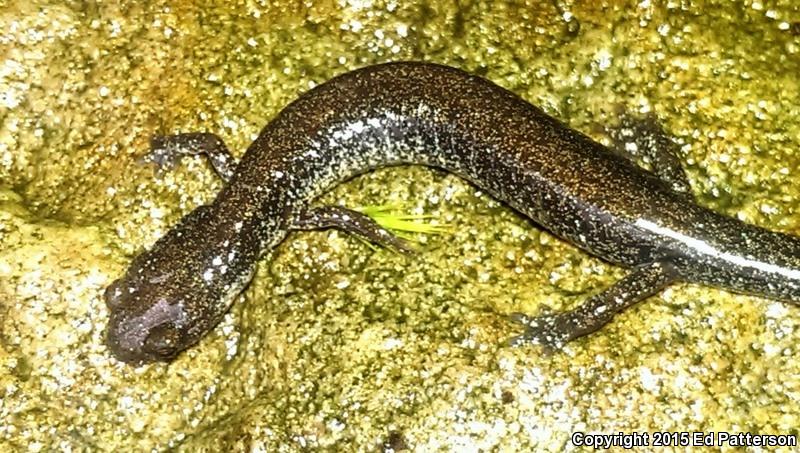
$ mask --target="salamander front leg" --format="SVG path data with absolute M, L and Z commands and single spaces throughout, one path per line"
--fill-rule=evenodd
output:
M 142 159 L 146 162 L 152 162 L 160 168 L 173 169 L 183 156 L 205 154 L 218 176 L 226 182 L 230 180 L 236 168 L 236 161 L 220 137 L 212 133 L 184 133 L 172 135 L 154 135 L 150 140 L 151 152 Z
M 612 320 L 615 315 L 642 300 L 656 293 L 678 279 L 677 273 L 671 263 L 655 262 L 635 268 L 633 272 L 602 292 L 590 298 L 582 305 L 573 310 L 559 313 L 533 317 L 518 313 L 512 314 L 512 319 L 526 326 L 525 333 L 510 340 L 512 345 L 517 345 L 530 343 L 543 345 L 548 348 L 557 349 L 573 339 L 595 332 Z
M 294 217 L 289 229 L 298 230 L 311 230 L 327 228 L 336 228 L 361 237 L 367 240 L 393 249 L 403 253 L 410 253 L 415 252 L 408 243 L 381 226 L 365 214 L 339 206 L 325 206 L 314 208 L 309 208 Z

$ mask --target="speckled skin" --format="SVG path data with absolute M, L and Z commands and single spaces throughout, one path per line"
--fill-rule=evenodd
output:
M 693 203 L 687 194 L 673 190 L 676 186 L 568 127 L 512 93 L 484 79 L 453 68 L 424 63 L 393 63 L 368 67 L 341 75 L 307 92 L 283 110 L 252 143 L 230 179 L 212 203 L 195 209 L 150 249 L 136 258 L 125 275 L 107 288 L 106 297 L 111 313 L 107 336 L 109 349 L 118 359 L 135 364 L 174 358 L 215 326 L 250 279 L 259 256 L 280 243 L 301 216 L 309 228 L 309 202 L 335 184 L 376 167 L 408 163 L 434 166 L 458 174 L 569 242 L 608 261 L 633 268 L 630 275 L 574 311 L 536 318 L 516 315 L 528 328 L 514 343 L 532 342 L 555 346 L 600 328 L 616 313 L 677 280 L 708 284 L 736 291 L 793 301 L 800 296 L 800 239 L 773 232 L 726 217 Z

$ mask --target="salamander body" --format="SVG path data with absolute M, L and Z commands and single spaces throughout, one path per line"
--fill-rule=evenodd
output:
M 291 230 L 336 227 L 403 249 L 402 243 L 364 216 L 339 206 L 312 208 L 309 203 L 336 184 L 374 168 L 405 163 L 437 167 L 459 175 L 558 236 L 593 255 L 632 269 L 629 275 L 573 311 L 538 317 L 514 316 L 527 326 L 524 334 L 514 340 L 556 346 L 600 328 L 617 313 L 678 280 L 795 302 L 800 294 L 800 239 L 750 225 L 700 206 L 692 200 L 679 166 L 662 152 L 654 162 L 668 162 L 651 172 L 551 117 L 518 96 L 478 76 L 436 64 L 405 62 L 372 66 L 340 75 L 300 96 L 269 122 L 235 167 L 221 140 L 210 134 L 183 134 L 155 139 L 155 149 L 182 147 L 206 153 L 227 184 L 210 204 L 195 208 L 149 250 L 136 257 L 125 274 L 109 286 L 104 295 L 111 312 L 107 333 L 108 349 L 120 360 L 136 364 L 171 359 L 212 330 L 251 278 L 259 256 L 277 246 Z

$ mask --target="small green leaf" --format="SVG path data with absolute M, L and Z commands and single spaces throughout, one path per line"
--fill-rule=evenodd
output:
M 428 222 L 424 222 L 421 220 L 436 218 L 432 215 L 422 215 L 406 214 L 402 213 L 402 207 L 397 205 L 374 205 L 354 209 L 370 217 L 383 227 L 395 231 L 399 237 L 410 240 L 414 240 L 413 235 L 407 233 L 424 234 L 441 234 L 451 232 L 451 225 L 445 224 L 432 224 Z

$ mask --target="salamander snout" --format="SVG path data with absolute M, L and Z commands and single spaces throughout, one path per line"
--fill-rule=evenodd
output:
M 107 347 L 118 360 L 138 365 L 155 361 L 170 361 L 192 341 L 188 337 L 187 322 L 188 318 L 182 298 L 169 298 L 169 291 L 160 292 L 157 287 L 140 286 L 136 278 L 131 279 L 126 276 L 112 283 L 106 290 L 104 297 L 110 311 L 110 318 L 106 335 Z
M 116 320 L 117 316 L 112 315 L 112 319 L 107 336 L 107 345 L 114 357 L 121 361 L 135 365 L 139 365 L 157 361 L 171 361 L 183 349 L 180 345 L 183 340 L 179 330 L 169 325 L 163 325 L 152 329 L 143 336 L 131 335 L 132 330 L 123 322 Z

